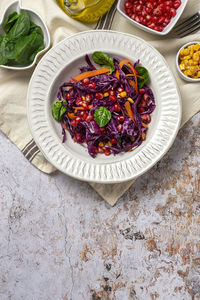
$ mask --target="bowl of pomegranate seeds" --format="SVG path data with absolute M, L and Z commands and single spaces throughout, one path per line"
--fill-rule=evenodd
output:
M 165 35 L 169 33 L 175 25 L 183 12 L 188 0 L 167 0 L 169 1 L 163 0 L 120 0 L 118 3 L 118 11 L 127 19 L 141 29 L 156 34 L 161 35 Z

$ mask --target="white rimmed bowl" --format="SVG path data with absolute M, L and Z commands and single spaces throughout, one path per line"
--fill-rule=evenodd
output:
M 47 51 L 50 46 L 50 35 L 47 27 L 45 23 L 42 19 L 41 16 L 32 10 L 30 9 L 22 8 L 21 3 L 21 1 L 20 0 L 18 1 L 12 2 L 5 10 L 2 18 L 0 24 L 0 35 L 1 35 L 5 34 L 2 26 L 3 22 L 4 22 L 8 15 L 15 11 L 19 13 L 23 10 L 27 12 L 29 16 L 31 21 L 37 25 L 41 27 L 43 33 L 44 39 L 45 48 L 39 52 L 37 54 L 34 59 L 34 60 L 30 65 L 24 66 L 12 66 L 0 65 L 0 67 L 7 69 L 16 70 L 25 70 L 33 67 L 36 63 L 38 56 Z
M 176 82 L 166 62 L 162 56 L 158 51 L 145 41 L 133 35 L 111 31 L 101 30 L 89 31 L 79 33 L 64 40 L 48 51 L 38 64 L 33 74 L 29 85 L 27 97 L 27 109 L 29 126 L 33 137 L 38 146 L 46 158 L 59 170 L 72 177 L 89 182 L 108 183 L 124 182 L 138 177 L 151 168 L 168 150 L 171 146 L 179 129 L 181 117 L 181 101 L 179 92 L 177 88 Z M 56 101 L 56 97 L 59 87 L 64 82 L 72 78 L 80 72 L 79 67 L 85 64 L 85 53 L 90 55 L 95 51 L 103 51 L 109 54 L 121 58 L 127 58 L 134 62 L 140 59 L 141 64 L 149 70 L 150 80 L 148 84 L 154 92 L 156 104 L 156 108 L 152 115 L 152 120 L 149 126 L 146 140 L 137 148 L 134 151 L 107 156 L 99 154 L 94 160 L 88 153 L 87 148 L 79 144 L 74 143 L 69 133 L 67 133 L 67 140 L 63 145 L 62 140 L 61 125 L 53 119 L 51 112 L 52 104 Z
M 183 45 L 179 50 L 176 56 L 176 67 L 179 74 L 181 78 L 185 80 L 186 81 L 194 83 L 200 82 L 200 78 L 196 79 L 195 78 L 191 78 L 187 76 L 180 70 L 179 65 L 179 61 L 180 51 L 190 45 L 200 44 L 200 41 L 191 41 L 193 42 L 189 42 Z
M 175 17 L 171 19 L 170 23 L 164 28 L 162 32 L 157 31 L 149 28 L 135 21 L 128 16 L 125 12 L 124 7 L 124 2 L 127 0 L 119 0 L 118 3 L 117 8 L 120 13 L 121 14 L 129 21 L 134 25 L 139 28 L 145 31 L 162 36 L 163 36 L 169 33 L 173 28 L 178 21 L 183 12 L 188 1 L 189 0 L 182 0 L 182 4 L 180 6 L 176 11 L 176 15 Z

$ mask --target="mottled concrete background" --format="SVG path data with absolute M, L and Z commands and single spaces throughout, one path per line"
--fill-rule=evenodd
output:
M 111 299 L 124 300 L 147 299 L 175 300 L 200 299 L 200 172 L 199 168 L 200 156 L 200 115 L 196 115 L 192 121 L 188 122 L 180 132 L 173 146 L 166 156 L 152 169 L 140 178 L 113 208 L 109 207 L 92 189 L 88 184 L 77 181 L 59 173 L 49 176 L 42 173 L 29 164 L 15 146 L 4 136 L 0 134 L 0 268 L 0 300 L 17 300 L 22 299 L 47 300 L 82 300 L 87 299 L 98 300 Z

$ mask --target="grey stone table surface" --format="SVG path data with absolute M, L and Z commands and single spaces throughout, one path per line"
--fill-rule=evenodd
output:
M 95 300 L 112 299 L 123 300 L 150 299 L 175 300 L 200 299 L 200 178 L 199 173 L 200 151 L 200 118 L 199 113 L 181 129 L 173 146 L 164 158 L 147 173 L 140 177 L 130 189 L 120 199 L 114 207 L 109 207 L 87 183 L 80 182 L 58 172 L 53 175 L 46 175 L 35 168 L 23 157 L 21 153 L 4 135 L 0 133 L 0 275 L 0 299 L 57 300 L 81 300 L 88 299 Z

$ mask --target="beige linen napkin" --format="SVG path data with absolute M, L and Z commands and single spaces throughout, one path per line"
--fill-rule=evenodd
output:
M 175 56 L 178 50 L 184 43 L 198 39 L 198 34 L 191 35 L 182 39 L 176 39 L 169 35 L 166 37 L 161 37 L 144 32 L 138 29 L 131 24 L 116 11 L 115 5 L 109 13 L 100 20 L 97 24 L 89 25 L 85 25 L 70 18 L 59 8 L 55 0 L 46 0 L 40 1 L 22 0 L 22 6 L 26 8 L 30 8 L 40 14 L 45 21 L 50 31 L 52 46 L 65 38 L 78 32 L 93 29 L 110 29 L 132 34 L 140 37 L 146 40 L 159 50 L 165 57 L 176 79 L 181 92 L 183 108 L 182 125 L 200 110 L 200 85 L 188 83 L 182 80 L 177 73 L 175 66 Z M 33 140 L 30 134 L 27 122 L 26 109 L 26 98 L 28 85 L 33 69 L 28 71 L 13 71 L 0 69 L 0 128 L 18 147 L 29 161 L 43 172 L 48 173 L 55 171 L 55 169 L 50 163 L 46 161 Z M 121 184 L 100 184 L 92 183 L 91 185 L 110 205 L 114 205 L 120 196 L 133 184 L 134 180 Z M 200 10 L 200 5 L 199 1 L 193 0 L 189 0 L 182 18 L 186 17 Z M 1 0 L 0 7 L 0 16 L 2 16 L 4 9 L 13 1 Z

